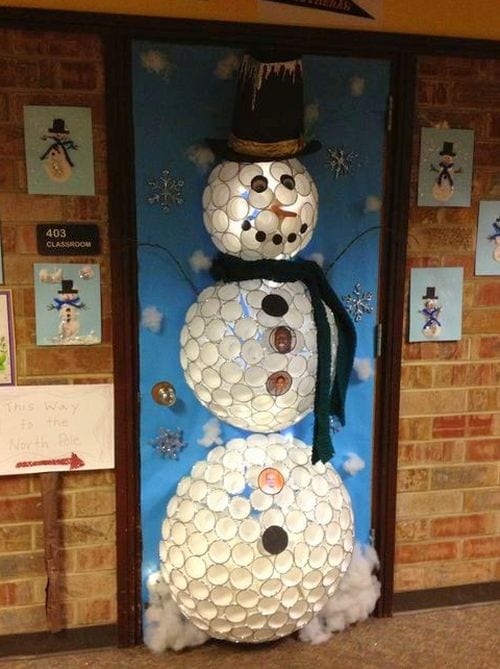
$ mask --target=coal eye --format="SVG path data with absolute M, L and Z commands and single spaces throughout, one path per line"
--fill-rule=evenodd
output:
M 287 189 L 292 190 L 295 188 L 295 181 L 293 177 L 289 175 L 282 175 L 280 179 L 281 182 Z
M 261 193 L 267 189 L 268 185 L 268 181 L 266 177 L 260 175 L 253 178 L 250 185 L 251 185 L 252 190 L 256 191 L 257 193 Z

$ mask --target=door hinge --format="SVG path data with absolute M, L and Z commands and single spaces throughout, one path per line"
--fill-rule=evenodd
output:
M 389 95 L 387 100 L 386 117 L 386 130 L 387 132 L 391 132 L 392 128 L 393 112 L 393 96 Z

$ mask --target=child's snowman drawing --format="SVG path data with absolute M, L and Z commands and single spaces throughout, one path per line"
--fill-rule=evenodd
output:
M 58 296 L 53 298 L 53 302 L 48 307 L 49 310 L 56 310 L 59 317 L 58 335 L 60 339 L 65 341 L 76 338 L 79 334 L 80 330 L 80 322 L 79 313 L 81 309 L 87 309 L 86 305 L 81 300 L 78 294 L 79 292 L 77 288 L 73 286 L 73 280 L 62 279 L 62 288 L 58 292 Z
M 422 298 L 424 301 L 424 306 L 420 313 L 423 315 L 425 321 L 422 327 L 423 334 L 428 338 L 434 338 L 439 336 L 442 328 L 442 324 L 440 320 L 442 309 L 438 302 L 439 298 L 436 294 L 435 287 L 433 286 L 427 286 L 426 293 Z
M 444 202 L 448 201 L 453 195 L 455 187 L 455 175 L 461 173 L 463 169 L 455 167 L 455 160 L 456 154 L 453 149 L 453 142 L 445 141 L 443 147 L 439 153 L 440 157 L 439 163 L 437 167 L 431 164 L 431 170 L 438 173 L 432 191 L 433 196 L 437 201 Z
M 57 182 L 65 182 L 70 178 L 74 164 L 71 158 L 71 152 L 77 150 L 78 146 L 70 137 L 70 132 L 66 127 L 64 119 L 55 118 L 52 125 L 42 137 L 44 141 L 48 140 L 50 144 L 40 157 L 40 159 L 49 178 Z
M 221 255 L 212 264 L 212 275 L 218 282 L 204 290 L 188 310 L 182 330 L 180 357 L 186 380 L 200 402 L 223 421 L 257 434 L 217 447 L 179 482 L 176 494 L 169 503 L 160 546 L 161 570 L 172 596 L 184 615 L 196 626 L 216 638 L 257 643 L 281 637 L 305 626 L 336 588 L 350 561 L 353 545 L 353 522 L 350 499 L 339 477 L 328 462 L 333 453 L 330 435 L 330 415 L 344 421 L 344 398 L 354 356 L 355 334 L 352 322 L 316 262 L 291 259 L 308 244 L 316 224 L 318 200 L 317 187 L 297 156 L 320 148 L 318 142 L 303 143 L 302 63 L 299 58 L 271 59 L 246 55 L 242 63 L 229 142 L 212 140 L 211 145 L 223 161 L 212 170 L 203 197 L 204 223 Z M 312 450 L 299 441 L 274 433 L 296 423 L 314 409 L 315 420 Z M 258 485 L 264 472 L 275 469 L 280 491 Z

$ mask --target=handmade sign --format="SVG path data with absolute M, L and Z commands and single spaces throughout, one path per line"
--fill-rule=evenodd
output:
M 9 475 L 41 472 L 107 469 L 114 467 L 113 388 L 110 384 L 23 386 L 0 388 L 0 475 Z

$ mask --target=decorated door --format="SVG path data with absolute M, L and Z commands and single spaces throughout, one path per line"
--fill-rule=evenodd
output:
M 271 466 L 270 482 L 281 487 L 295 438 L 311 457 L 317 425 L 315 386 L 319 344 L 307 288 L 296 278 L 264 283 L 260 278 L 248 278 L 223 282 L 212 274 L 220 251 L 239 256 L 238 271 L 247 271 L 244 263 L 287 256 L 315 263 L 326 278 L 342 308 L 350 315 L 358 340 L 347 392 L 344 428 L 333 418 L 327 426 L 335 452 L 331 464 L 351 498 L 356 541 L 370 543 L 375 359 L 374 340 L 378 303 L 379 247 L 383 177 L 386 104 L 389 90 L 389 64 L 384 61 L 303 54 L 301 59 L 304 102 L 303 115 L 305 150 L 255 171 L 254 161 L 238 162 L 239 145 L 225 156 L 234 120 L 235 99 L 243 54 L 238 49 L 137 41 L 133 50 L 133 101 L 139 274 L 141 431 L 140 441 L 144 600 L 148 576 L 159 570 L 162 533 L 167 507 L 187 520 L 184 529 L 179 522 L 173 542 L 188 545 L 189 535 L 198 537 L 188 547 L 191 555 L 216 549 L 206 543 L 210 527 L 195 524 L 200 501 L 213 493 L 208 511 L 253 494 L 248 485 L 240 485 L 229 461 L 262 466 L 258 452 L 268 433 L 278 433 L 281 439 L 273 452 L 284 467 Z M 318 502 L 312 479 L 303 476 L 303 505 L 312 513 Z M 244 203 L 232 189 L 235 178 L 255 191 Z M 330 369 L 341 351 L 334 329 L 327 356 Z M 282 359 L 295 347 L 302 351 L 283 372 Z M 276 530 L 269 543 L 277 553 L 283 536 Z M 212 482 L 223 476 L 229 483 L 225 493 Z M 254 307 L 265 313 L 263 323 L 254 325 Z M 293 534 L 300 522 L 299 511 L 286 529 Z M 241 239 L 248 239 L 249 254 L 241 258 Z M 274 195 L 264 201 L 272 179 L 276 184 Z M 207 569 L 193 558 L 191 572 Z M 300 199 L 301 214 L 287 214 Z M 238 232 L 229 230 L 228 218 L 238 222 Z M 282 192 L 279 209 L 270 201 Z M 267 208 L 274 212 L 266 217 L 255 213 Z M 238 524 L 236 506 L 230 522 Z M 247 521 L 257 514 L 252 506 Z M 224 451 L 231 442 L 232 457 Z

